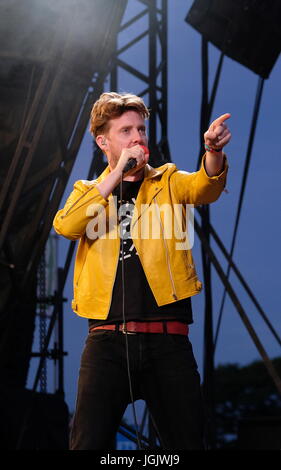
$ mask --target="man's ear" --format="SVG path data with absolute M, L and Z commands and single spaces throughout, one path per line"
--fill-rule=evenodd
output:
M 96 142 L 99 147 L 104 151 L 105 150 L 107 146 L 106 141 L 106 139 L 104 135 L 98 135 L 96 138 Z

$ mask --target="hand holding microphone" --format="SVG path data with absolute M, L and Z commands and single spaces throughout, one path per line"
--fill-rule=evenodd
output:
M 123 179 L 124 174 L 136 167 L 135 174 L 147 163 L 149 155 L 149 151 L 147 147 L 139 144 L 129 148 L 123 148 L 118 162 L 116 166 L 106 177 L 106 178 L 97 185 L 97 188 L 103 197 L 106 199 L 113 190 L 120 182 L 120 178 Z M 133 177 L 135 173 L 131 173 Z M 131 176 L 130 174 L 127 176 Z
M 123 174 L 126 173 L 137 166 L 137 160 L 138 159 L 130 157 L 132 158 L 129 158 L 125 166 L 124 167 L 122 172 Z M 139 145 L 144 151 L 145 155 L 149 156 L 149 151 L 147 147 L 143 145 Z

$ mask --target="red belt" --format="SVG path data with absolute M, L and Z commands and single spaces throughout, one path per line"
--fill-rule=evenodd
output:
M 130 321 L 124 324 L 108 324 L 100 326 L 92 327 L 90 328 L 90 332 L 98 330 L 121 331 L 121 332 L 130 334 L 143 333 L 166 333 L 173 334 L 188 335 L 189 329 L 188 325 L 178 321 L 168 321 L 136 322 Z

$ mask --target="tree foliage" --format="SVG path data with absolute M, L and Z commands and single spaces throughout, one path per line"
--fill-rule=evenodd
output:
M 236 364 L 219 365 L 215 371 L 215 401 L 216 421 L 217 437 L 218 447 L 232 447 L 236 443 L 239 420 L 244 418 L 281 417 L 281 396 L 274 382 L 262 361 L 256 361 L 248 365 L 243 367 Z M 281 376 L 281 357 L 277 357 L 271 361 L 280 378 Z

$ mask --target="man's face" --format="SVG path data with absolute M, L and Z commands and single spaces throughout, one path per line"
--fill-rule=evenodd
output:
M 117 118 L 110 120 L 109 125 L 109 129 L 105 137 L 106 141 L 106 153 L 111 169 L 114 169 L 116 166 L 122 151 L 125 148 L 130 148 L 138 144 L 147 146 L 147 142 L 146 129 L 144 120 L 138 112 L 131 110 L 133 111 L 127 111 Z

